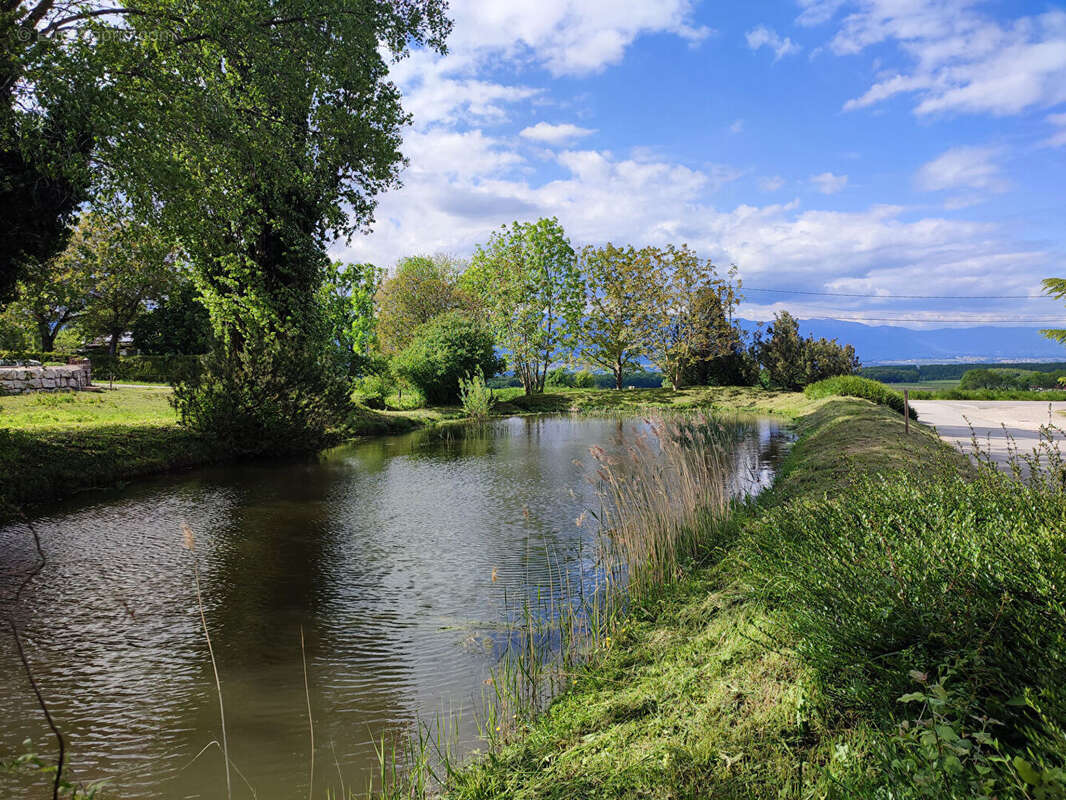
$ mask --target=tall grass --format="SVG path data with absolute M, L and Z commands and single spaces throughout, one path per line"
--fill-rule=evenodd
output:
M 609 654 L 620 633 L 624 634 L 628 609 L 633 601 L 647 599 L 675 580 L 704 544 L 701 533 L 726 518 L 735 495 L 736 448 L 742 437 L 740 425 L 707 414 L 659 416 L 647 420 L 647 431 L 622 450 L 591 447 L 593 470 L 589 478 L 598 487 L 598 507 L 577 517 L 575 524 L 598 523 L 597 557 L 591 568 L 576 573 L 558 566 L 549 571 L 549 585 L 535 588 L 512 607 L 511 623 L 502 634 L 506 643 L 502 657 L 490 671 L 476 721 L 490 754 L 518 735 L 577 677 Z M 374 796 L 388 799 L 426 797 L 442 789 L 458 768 L 454 749 L 443 746 L 440 720 L 434 728 L 422 725 L 409 741 L 391 746 L 381 745 L 382 772 Z
M 479 372 L 459 380 L 459 389 L 461 405 L 467 417 L 480 421 L 484 421 L 489 417 L 495 404 L 495 398 L 494 391 L 487 386 L 483 373 Z
M 1066 532 L 1066 507 L 1061 458 L 1049 437 L 1040 451 L 1027 456 L 1027 485 L 999 472 L 987 456 L 976 479 L 946 465 L 933 476 L 911 472 L 867 477 L 833 497 L 779 508 L 760 517 L 741 537 L 734 557 L 752 598 L 772 609 L 780 627 L 766 633 L 770 642 L 786 643 L 814 670 L 831 716 L 869 719 L 882 733 L 871 749 L 881 758 L 877 770 L 850 776 L 862 796 L 923 797 L 1066 797 Z

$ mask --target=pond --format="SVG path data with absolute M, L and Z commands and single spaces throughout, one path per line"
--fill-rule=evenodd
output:
M 340 446 L 314 460 L 230 465 L 145 482 L 57 507 L 35 521 L 47 563 L 12 609 L 37 681 L 68 743 L 69 774 L 79 780 L 109 779 L 109 792 L 127 799 L 224 797 L 223 762 L 212 742 L 219 737 L 218 700 L 201 622 L 190 552 L 182 547 L 182 524 L 194 530 L 202 598 L 222 685 L 231 760 L 243 777 L 234 774 L 234 797 L 287 798 L 307 795 L 310 757 L 306 698 L 314 721 L 316 796 L 342 787 L 361 794 L 379 765 L 373 742 L 406 736 L 415 720 L 461 712 L 460 734 L 467 748 L 475 742 L 474 716 L 489 669 L 500 654 L 498 632 L 517 596 L 547 583 L 552 568 L 583 576 L 592 567 L 596 531 L 590 519 L 575 525 L 582 512 L 597 506 L 588 447 L 618 448 L 648 429 L 640 419 L 545 417 L 505 419 L 477 429 L 419 432 Z M 23 752 L 25 738 L 50 759 L 53 746 L 7 630 L 0 637 L 1 758 Z M 772 421 L 747 422 L 735 460 L 735 491 L 755 490 L 769 482 L 789 439 Z M 0 528 L 0 597 L 9 598 L 17 581 L 34 563 L 33 540 L 23 525 Z M 0 795 L 29 791 L 23 780 L 0 774 Z

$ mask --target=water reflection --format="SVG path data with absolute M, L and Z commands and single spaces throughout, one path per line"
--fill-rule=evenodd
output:
M 494 655 L 485 644 L 507 614 L 505 599 L 546 581 L 549 567 L 586 570 L 594 531 L 574 524 L 582 510 L 595 505 L 595 488 L 585 480 L 589 445 L 619 446 L 647 429 L 640 420 L 544 418 L 515 418 L 478 428 L 416 433 L 344 446 L 311 461 L 231 466 L 142 483 L 86 504 L 70 503 L 36 521 L 49 562 L 14 610 L 38 679 L 69 742 L 74 775 L 87 780 L 110 776 L 116 794 L 128 798 L 217 797 L 224 782 L 221 757 L 213 748 L 188 765 L 220 733 L 210 662 L 200 628 L 189 553 L 181 547 L 180 525 L 186 521 L 196 533 L 204 603 L 223 682 L 231 756 L 263 800 L 306 794 L 309 748 L 300 643 L 304 633 L 317 744 L 315 787 L 346 785 L 361 790 L 376 767 L 373 739 L 404 731 L 416 717 L 467 708 L 465 738 L 473 738 L 471 713 Z M 43 750 L 50 745 L 9 637 L 0 640 L 0 708 L 7 723 L 0 735 L 0 754 L 17 753 L 28 736 Z M 769 480 L 786 438 L 770 423 L 753 424 L 736 457 L 736 488 Z M 1 590 L 8 593 L 15 573 L 33 563 L 32 539 L 14 524 L 0 531 Z M 0 777 L 0 791 L 25 791 L 8 777 Z M 252 796 L 236 777 L 235 797 Z

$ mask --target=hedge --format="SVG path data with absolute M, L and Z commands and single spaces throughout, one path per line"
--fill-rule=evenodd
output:
M 854 375 L 827 378 L 809 385 L 804 390 L 806 397 L 817 399 L 835 395 L 861 398 L 890 408 L 901 414 L 904 414 L 904 398 L 901 392 L 890 389 L 880 382 Z M 912 407 L 909 412 L 912 418 L 917 419 L 916 413 Z

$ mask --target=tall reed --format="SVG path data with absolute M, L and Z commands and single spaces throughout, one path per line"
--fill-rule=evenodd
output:
M 657 416 L 646 420 L 648 428 L 622 449 L 590 448 L 593 469 L 588 478 L 597 488 L 597 509 L 584 512 L 574 521 L 579 528 L 590 518 L 598 523 L 596 560 L 589 566 L 579 557 L 579 572 L 556 564 L 550 569 L 547 587 L 532 587 L 511 608 L 509 626 L 501 633 L 507 646 L 488 677 L 476 721 L 479 732 L 491 751 L 500 747 L 544 710 L 553 698 L 569 687 L 581 671 L 606 656 L 625 627 L 629 604 L 646 597 L 680 576 L 687 560 L 697 552 L 709 527 L 724 519 L 741 487 L 736 477 L 742 430 L 740 423 L 705 414 Z M 452 749 L 440 746 L 442 725 L 439 719 L 433 736 L 425 726 L 408 743 L 378 750 L 382 765 L 381 786 L 372 796 L 424 798 L 443 786 L 457 767 Z

